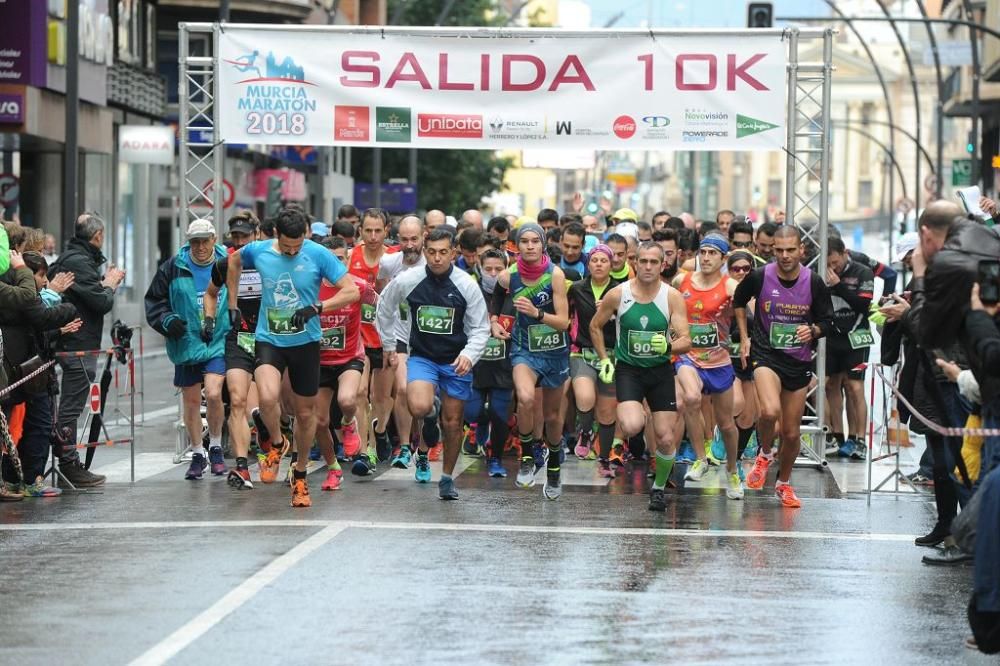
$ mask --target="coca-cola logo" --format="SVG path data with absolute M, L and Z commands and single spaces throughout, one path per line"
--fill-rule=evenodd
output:
M 626 139 L 630 138 L 635 134 L 637 126 L 635 120 L 631 117 L 627 115 L 622 115 L 615 119 L 613 126 L 613 130 L 616 136 L 621 139 Z
M 445 138 L 483 138 L 483 119 L 481 115 L 454 114 L 418 114 L 417 128 L 419 137 Z

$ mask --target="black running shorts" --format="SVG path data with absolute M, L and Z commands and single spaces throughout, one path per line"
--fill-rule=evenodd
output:
M 634 366 L 621 361 L 616 361 L 615 384 L 618 402 L 634 401 L 641 402 L 645 400 L 652 412 L 671 412 L 676 411 L 675 375 L 672 363 L 668 362 L 660 366 L 649 368 Z
M 274 367 L 282 374 L 287 368 L 291 386 L 294 393 L 303 397 L 312 397 L 318 393 L 320 369 L 319 341 L 291 347 L 278 347 L 257 339 L 256 346 L 256 357 L 258 366 L 267 365 Z

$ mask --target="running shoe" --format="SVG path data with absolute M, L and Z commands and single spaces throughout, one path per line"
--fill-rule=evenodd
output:
M 726 494 L 729 499 L 736 500 L 740 500 L 744 498 L 744 491 L 742 483 L 738 473 L 734 473 L 728 474 Z
M 614 467 L 610 464 L 608 460 L 598 459 L 598 473 L 601 478 L 612 479 L 616 478 L 616 473 Z
M 371 424 L 371 432 L 375 441 L 375 451 L 378 462 L 384 462 L 389 460 L 392 454 L 392 444 L 387 431 L 380 434 L 377 431 L 378 419 L 372 419 Z M 345 432 L 345 442 L 347 438 Z
M 716 430 L 715 436 L 714 436 L 708 449 L 709 451 L 709 462 L 716 465 L 720 465 L 725 462 L 727 455 L 724 441 L 719 430 Z
M 737 462 L 737 472 L 741 482 L 744 483 L 746 482 L 746 474 L 745 469 L 742 462 Z
M 507 478 L 507 472 L 499 458 L 489 458 L 488 463 L 488 476 L 494 478 Z
M 571 455 L 573 454 L 575 446 L 577 442 L 577 437 L 572 433 L 564 433 L 560 441 L 560 449 Z
M 755 459 L 754 464 L 750 472 L 747 476 L 746 483 L 746 487 L 749 489 L 759 490 L 763 487 L 766 477 L 768 469 L 772 461 L 762 455 L 758 455 Z
M 522 456 L 518 473 L 515 482 L 517 487 L 524 488 L 532 488 L 535 484 L 535 480 L 534 476 L 536 471 L 535 458 L 527 456 Z
M 243 489 L 249 490 L 253 489 L 253 484 L 250 475 L 249 470 L 244 468 L 235 468 L 228 473 L 227 482 L 229 486 L 236 490 Z
M 185 480 L 197 480 L 201 479 L 204 471 L 208 465 L 208 464 L 205 454 L 195 453 L 192 457 L 190 465 L 185 475 Z
M 305 479 L 295 479 L 292 485 L 291 497 L 291 507 L 311 507 L 311 499 L 309 494 L 308 485 Z
M 647 464 L 647 478 L 655 478 L 656 470 L 656 460 L 655 456 L 649 460 Z
M 583 460 L 588 459 L 588 456 L 592 453 L 593 439 L 593 431 L 581 431 L 577 437 L 574 452 L 577 458 Z
M 356 476 L 364 477 L 374 475 L 378 462 L 374 451 L 370 449 L 366 452 L 358 455 L 352 464 L 351 473 Z
M 321 486 L 321 490 L 326 491 L 334 491 L 340 488 L 343 473 L 341 469 L 328 469 L 326 477 Z
M 476 424 L 471 424 L 464 429 L 463 439 L 461 449 L 463 454 L 469 456 L 476 456 L 480 455 L 480 452 L 476 442 Z
M 355 417 L 349 424 L 340 426 L 340 430 L 343 443 L 341 446 L 341 453 L 345 458 L 339 462 L 345 462 L 356 456 L 361 449 L 361 439 L 358 435 L 358 421 Z M 340 455 L 336 458 L 340 461 Z
M 759 447 L 758 445 L 757 434 L 755 430 L 751 436 L 746 449 L 744 450 L 743 457 L 744 460 L 753 460 L 757 456 Z
M 854 445 L 849 457 L 853 460 L 865 460 L 867 456 L 867 446 L 862 442 L 853 439 Z
M 918 470 L 907 477 L 913 484 L 917 485 L 934 486 L 933 478 L 927 476 Z
M 439 497 L 443 500 L 456 500 L 460 498 L 454 484 L 454 480 L 451 478 L 446 478 L 442 477 L 439 481 Z
M 428 454 L 428 459 L 431 461 L 438 461 L 441 459 L 443 451 L 443 442 L 439 442 L 430 447 Z
M 268 429 L 265 424 L 259 408 L 254 408 L 251 412 L 251 418 L 257 433 L 257 439 L 262 451 L 266 452 L 271 446 L 271 436 Z
M 211 468 L 211 473 L 216 476 L 220 476 L 226 474 L 227 470 L 222 449 L 221 447 L 214 447 L 209 449 L 209 460 Z
M 339 442 L 335 442 L 335 455 L 338 462 L 343 463 L 347 462 L 349 459 L 346 454 L 344 449 L 344 445 Z
M 837 439 L 831 435 L 827 434 L 825 437 L 825 442 L 824 449 L 825 455 L 832 455 L 838 453 L 840 446 Z
M 536 472 L 546 465 L 550 453 L 549 449 L 540 442 L 535 442 L 532 447 L 533 459 L 535 467 L 534 472 Z
M 276 448 L 272 447 L 267 453 L 258 455 L 259 473 L 261 483 L 270 484 L 276 481 L 279 470 L 281 458 L 281 454 Z
M 792 486 L 788 484 L 781 484 L 775 486 L 775 496 L 780 500 L 783 507 L 790 508 L 801 508 L 801 502 L 797 496 Z
M 321 456 L 318 444 L 314 443 L 310 449 L 309 456 L 309 461 L 316 461 L 320 460 Z
M 697 459 L 691 443 L 687 440 L 683 440 L 676 456 L 676 462 L 681 463 L 692 463 Z
M 561 487 L 560 470 L 546 470 L 546 480 L 543 489 L 543 493 L 546 498 L 550 500 L 555 500 L 559 498 L 561 494 Z
M 415 472 L 415 480 L 419 483 L 428 483 L 431 479 L 431 471 L 429 463 L 429 456 L 420 454 L 418 453 L 416 461 Z
M 665 493 L 664 489 L 651 488 L 648 508 L 651 511 L 664 512 L 666 507 Z
M 688 469 L 684 477 L 687 481 L 701 481 L 707 472 L 708 470 L 708 465 L 706 461 L 702 460 L 696 460 Z
M 24 497 L 34 497 L 38 498 L 55 497 L 61 495 L 63 491 L 58 488 L 46 485 L 42 476 L 37 476 L 33 484 L 26 484 L 22 486 L 22 492 Z
M 854 450 L 856 443 L 854 439 L 847 438 L 841 445 L 838 450 L 838 456 L 842 458 L 850 458 Z
M 391 467 L 399 469 L 408 469 L 411 460 L 412 454 L 410 447 L 408 445 L 400 447 L 393 459 L 392 458 Z
M 624 446 L 620 444 L 612 446 L 612 450 L 609 456 L 609 462 L 613 465 L 620 467 L 625 467 L 624 452 Z

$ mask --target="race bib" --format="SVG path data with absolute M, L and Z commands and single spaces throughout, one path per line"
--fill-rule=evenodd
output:
M 848 339 L 851 345 L 851 348 L 855 350 L 870 347 L 874 342 L 874 338 L 872 332 L 868 329 L 859 329 L 848 334 Z
M 652 358 L 660 355 L 653 350 L 651 339 L 656 334 L 665 335 L 665 331 L 645 331 L 629 330 L 627 340 L 627 348 L 630 355 L 637 358 Z
M 545 324 L 536 324 L 528 326 L 528 347 L 530 352 L 543 352 L 556 350 L 565 348 L 566 344 L 565 338 L 562 332 L 556 330 Z
M 262 281 L 260 275 L 255 269 L 251 271 L 243 271 L 241 274 L 238 289 L 238 298 L 259 298 L 262 293 Z
M 801 348 L 803 344 L 798 341 L 796 333 L 799 324 L 772 323 L 770 328 L 769 337 L 770 344 L 773 350 L 786 350 Z
M 741 345 L 740 342 L 729 342 L 728 347 L 729 353 L 731 358 L 741 358 L 740 349 Z
M 204 322 L 205 315 L 204 312 L 204 293 L 198 295 L 197 300 L 197 311 L 199 322 Z
M 454 320 L 454 308 L 438 306 L 422 305 L 417 308 L 416 317 L 417 330 L 425 334 L 448 335 L 453 334 Z
M 506 341 L 491 336 L 488 341 L 481 360 L 486 361 L 499 361 L 507 357 L 506 346 Z
M 345 327 L 331 327 L 333 328 L 323 329 L 320 341 L 320 348 L 325 350 L 342 351 L 345 349 L 346 343 Z
M 295 308 L 287 307 L 289 308 L 267 308 L 266 313 L 267 329 L 271 334 L 278 335 L 290 335 L 302 332 L 302 328 L 294 326 L 291 320 L 295 312 Z
M 246 353 L 251 356 L 255 356 L 255 338 L 252 333 L 240 332 L 237 335 L 237 346 Z
M 690 324 L 689 327 L 692 344 L 692 349 L 713 349 L 719 347 L 719 337 L 718 328 L 716 323 L 707 323 L 703 324 Z
M 369 304 L 361 304 L 361 322 L 370 324 L 375 322 L 376 316 L 376 306 Z

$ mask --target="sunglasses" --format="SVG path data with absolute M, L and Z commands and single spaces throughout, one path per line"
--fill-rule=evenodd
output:
M 751 267 L 748 263 L 743 265 L 735 265 L 730 267 L 729 270 L 730 273 L 747 273 L 751 271 Z
M 733 241 L 732 246 L 736 248 L 748 248 L 752 246 L 752 241 L 745 241 L 741 242 Z

